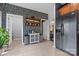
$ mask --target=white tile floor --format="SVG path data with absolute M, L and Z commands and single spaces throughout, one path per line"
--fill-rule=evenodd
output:
M 15 43 L 13 43 L 13 45 L 12 49 L 7 52 L 4 56 L 69 56 L 69 55 L 57 49 L 53 48 L 53 42 L 51 41 L 44 41 L 46 42 L 36 43 L 38 44 L 27 45 L 23 45 L 19 44 L 19 45 Z

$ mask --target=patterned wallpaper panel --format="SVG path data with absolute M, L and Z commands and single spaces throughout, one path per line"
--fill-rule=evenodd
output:
M 35 16 L 40 17 L 44 19 L 48 19 L 48 14 L 43 13 L 32 10 L 21 7 L 13 5 L 6 3 L 0 3 L 0 10 L 4 13 L 1 15 L 3 15 L 2 19 L 4 19 L 2 21 L 4 22 L 3 25 L 4 25 L 5 22 L 4 21 L 5 20 L 6 22 L 5 14 L 8 13 L 19 15 L 21 15 L 25 17 L 28 16 Z
M 0 3 L 0 11 L 2 11 L 2 26 L 3 28 L 6 28 L 6 13 L 10 13 L 10 14 L 22 15 L 23 16 L 23 22 L 25 19 L 26 16 L 36 16 L 44 19 L 48 19 L 48 14 L 45 14 L 45 13 L 41 13 L 42 12 L 34 11 L 34 10 L 26 9 L 27 8 L 19 7 L 19 6 L 12 5 L 7 3 Z M 42 32 L 43 30 L 42 30 L 42 22 L 41 24 L 40 27 L 30 27 L 30 26 L 25 26 L 23 25 L 23 35 L 24 35 L 29 32 L 28 31 L 30 29 L 34 30 L 35 32 L 38 32 L 42 34 Z M 24 23 L 23 23 L 24 24 Z

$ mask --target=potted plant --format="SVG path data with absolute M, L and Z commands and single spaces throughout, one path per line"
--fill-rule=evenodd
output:
M 2 50 L 2 48 L 6 45 L 8 45 L 9 37 L 9 33 L 4 29 L 0 27 L 0 50 Z

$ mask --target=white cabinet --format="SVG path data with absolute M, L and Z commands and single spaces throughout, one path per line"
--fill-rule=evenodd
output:
M 39 42 L 39 33 L 29 33 L 30 44 L 31 43 L 35 43 Z

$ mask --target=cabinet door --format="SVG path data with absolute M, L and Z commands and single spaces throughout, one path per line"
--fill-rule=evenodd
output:
M 35 41 L 38 42 L 39 42 L 39 35 L 37 33 Z
M 31 43 L 34 43 L 35 39 L 34 35 L 31 35 Z

